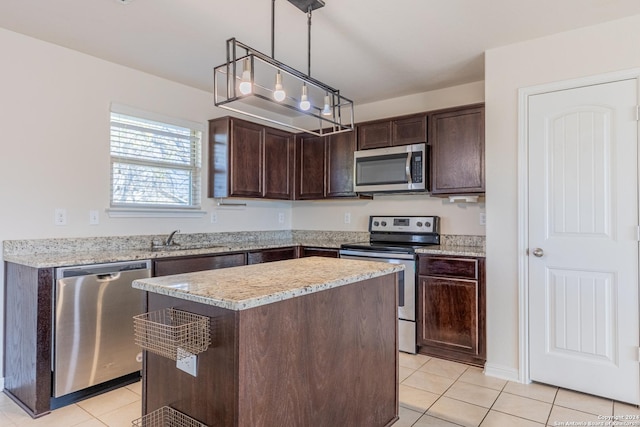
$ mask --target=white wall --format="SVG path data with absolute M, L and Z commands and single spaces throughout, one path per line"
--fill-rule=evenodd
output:
M 492 372 L 518 376 L 518 257 L 525 249 L 517 247 L 517 199 L 518 89 L 546 83 L 640 67 L 640 14 L 625 19 L 487 51 L 485 55 L 486 137 L 487 276 L 488 368 Z

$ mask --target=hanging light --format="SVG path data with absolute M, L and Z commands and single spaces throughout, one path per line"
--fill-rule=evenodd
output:
M 239 90 L 243 95 L 247 95 L 252 93 L 252 85 L 251 76 L 250 63 L 247 57 L 243 62 L 243 69 L 241 81 L 239 85 Z
M 341 95 L 340 91 L 311 77 L 311 11 L 325 6 L 324 0 L 287 0 L 308 15 L 308 71 L 304 73 L 274 59 L 275 43 L 275 0 L 272 0 L 271 43 L 271 57 L 232 38 L 227 40 L 227 62 L 214 68 L 214 97 L 216 106 L 255 118 L 300 131 L 319 136 L 354 130 L 353 102 Z M 302 87 L 299 97 L 291 94 L 298 93 L 295 87 Z M 275 86 L 272 84 L 275 73 Z
M 285 99 L 286 95 L 286 93 L 283 88 L 282 83 L 282 76 L 280 71 L 278 71 L 276 75 L 276 81 L 275 88 L 273 94 L 274 99 L 279 102 L 281 102 Z
M 300 109 L 304 111 L 307 111 L 311 108 L 311 104 L 308 99 L 308 93 L 306 84 L 307 83 L 303 84 L 302 91 L 301 100 L 299 104 Z
M 322 111 L 321 114 L 325 116 L 329 116 L 333 114 L 332 110 L 330 106 L 330 99 L 328 94 L 326 94 L 324 98 L 324 106 Z

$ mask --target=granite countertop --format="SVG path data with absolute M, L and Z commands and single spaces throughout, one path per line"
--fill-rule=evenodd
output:
M 441 245 L 437 246 L 428 246 L 424 248 L 418 249 L 416 251 L 417 254 L 442 255 L 460 256 L 475 257 L 485 257 L 485 251 L 484 247 L 476 246 L 458 246 Z
M 368 240 L 368 232 L 343 232 L 295 231 L 291 232 L 239 232 L 231 233 L 178 235 L 177 239 L 180 243 L 179 250 L 174 249 L 152 251 L 150 243 L 154 236 L 132 236 L 105 238 L 49 239 L 14 241 L 5 241 L 3 257 L 5 261 L 37 268 L 46 268 L 114 262 L 200 255 L 219 254 L 297 246 L 302 246 L 338 249 L 342 243 L 352 243 Z M 441 246 L 429 246 L 415 251 L 420 254 L 485 257 L 484 246 L 478 244 L 478 236 L 443 236 Z
M 200 303 L 237 311 L 251 308 L 364 280 L 398 272 L 404 269 L 403 265 L 380 262 L 360 261 L 320 257 L 309 257 L 298 259 L 182 274 L 138 280 L 133 281 L 133 287 L 146 291 Z

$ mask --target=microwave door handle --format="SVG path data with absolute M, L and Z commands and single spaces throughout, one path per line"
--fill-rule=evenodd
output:
M 405 169 L 407 181 L 407 183 L 412 183 L 411 167 L 411 163 L 412 157 L 411 153 L 408 153 L 406 162 Z

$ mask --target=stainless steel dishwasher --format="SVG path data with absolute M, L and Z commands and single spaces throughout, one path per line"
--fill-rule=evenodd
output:
M 53 397 L 59 397 L 133 373 L 141 370 L 140 348 L 134 343 L 133 317 L 144 312 L 144 293 L 131 287 L 132 281 L 139 278 L 148 278 L 151 274 L 151 262 L 146 260 L 140 261 L 88 265 L 60 268 L 56 268 L 52 359 L 53 379 Z

